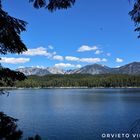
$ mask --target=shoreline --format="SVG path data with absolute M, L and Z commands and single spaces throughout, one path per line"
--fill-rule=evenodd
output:
M 8 90 L 13 89 L 11 90 L 17 89 L 15 90 L 28 89 L 140 89 L 140 87 L 28 87 L 30 88 L 22 87 L 0 87 L 0 90 Z

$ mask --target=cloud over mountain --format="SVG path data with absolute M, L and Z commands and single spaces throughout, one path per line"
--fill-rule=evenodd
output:
M 72 56 L 67 56 L 66 55 L 65 60 L 70 61 L 80 62 L 93 63 L 101 62 L 105 62 L 108 60 L 105 58 L 95 58 L 97 57 L 93 58 L 80 58 Z
M 54 65 L 56 66 L 54 67 L 63 68 L 81 68 L 81 65 L 77 64 L 79 65 L 76 65 L 68 63 L 59 63 Z
M 119 63 L 123 62 L 123 59 L 119 58 L 116 58 L 116 62 Z

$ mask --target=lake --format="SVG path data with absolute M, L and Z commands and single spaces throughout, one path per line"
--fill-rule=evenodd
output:
M 102 139 L 102 133 L 127 133 L 128 131 L 136 120 L 140 119 L 140 89 L 101 89 L 27 89 L 11 90 L 9 96 L 0 96 L 0 111 L 4 111 L 6 114 L 19 119 L 18 123 L 20 128 L 24 131 L 24 137 L 31 136 L 38 134 L 42 136 L 43 140 L 94 140 L 98 140 Z

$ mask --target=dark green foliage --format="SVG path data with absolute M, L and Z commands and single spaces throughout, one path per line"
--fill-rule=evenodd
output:
M 21 130 L 17 130 L 17 123 L 16 125 L 17 119 L 15 119 L 11 117 L 6 115 L 2 112 L 0 112 L 0 140 L 19 140 L 22 136 L 22 132 Z
M 57 9 L 66 9 L 72 6 L 73 4 L 74 6 L 75 0 L 49 0 L 49 4 L 47 6 L 48 10 L 53 11 Z
M 58 9 L 66 9 L 72 6 L 73 4 L 74 6 L 75 0 L 48 0 L 48 4 L 46 1 L 47 0 L 29 0 L 29 2 L 33 2 L 34 7 L 36 8 L 40 8 L 44 7 L 48 9 L 48 10 L 52 12 L 53 11 L 57 10 Z
M 135 31 L 138 31 L 139 33 L 138 39 L 139 37 L 140 39 L 140 0 L 135 0 L 135 2 L 133 8 L 129 13 L 129 14 L 131 17 L 131 18 L 134 22 L 136 27 Z
M 26 23 L 26 22 L 22 20 L 9 16 L 8 13 L 7 13 L 0 8 L 0 54 L 15 53 L 22 53 L 22 52 L 27 50 L 27 49 L 23 42 L 22 42 L 20 38 L 20 34 L 21 32 L 27 30 L 25 29 Z
M 29 76 L 26 80 L 19 82 L 17 81 L 15 85 L 17 87 L 24 87 L 28 88 L 33 87 L 43 87 L 41 88 L 50 87 L 140 87 L 140 77 L 138 74 L 137 76 L 133 75 L 129 75 L 113 74 L 95 75 L 77 74 L 74 74 L 70 75 L 55 75 L 37 76 Z
M 0 86 L 11 86 L 15 83 L 14 82 L 18 80 L 19 81 L 24 80 L 26 77 L 23 73 L 14 71 L 7 68 L 2 68 L 1 66 L 0 71 Z
M 18 120 L 13 118 L 9 116 L 8 116 L 2 112 L 0 112 L 0 140 L 21 140 L 23 132 L 22 131 L 18 129 L 17 122 Z M 34 136 L 36 137 L 30 137 L 25 140 L 41 140 L 41 137 L 38 135 Z
M 34 136 L 36 137 L 30 137 L 26 140 L 42 140 L 40 136 L 38 135 Z
M 13 86 L 15 82 L 16 81 L 20 81 L 26 79 L 26 77 L 23 73 L 14 71 L 7 68 L 0 67 L 0 87 Z M 6 90 L 0 89 L 0 94 L 4 94 L 9 92 L 4 91 Z
M 36 8 L 39 8 L 47 6 L 46 5 L 46 1 L 44 0 L 29 0 L 29 2 L 33 2 L 33 6 Z
M 2 10 L 1 1 L 0 2 L 0 54 L 4 54 L 4 55 L 8 53 L 22 53 L 22 52 L 27 50 L 26 46 L 25 45 L 22 41 L 20 37 L 20 34 L 21 32 L 26 30 L 26 22 L 22 20 L 12 17 L 6 13 L 6 12 Z M 19 80 L 24 80 L 26 77 L 21 73 L 13 71 L 7 68 L 4 68 L 0 66 L 0 86 L 5 86 L 7 85 L 12 86 L 14 81 Z M 0 93 L 4 93 L 1 89 L 0 92 Z

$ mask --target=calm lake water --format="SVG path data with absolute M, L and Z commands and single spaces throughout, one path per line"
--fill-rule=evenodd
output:
M 9 96 L 0 96 L 0 110 L 13 117 L 19 119 L 18 123 L 20 128 L 24 131 L 24 137 L 31 136 L 38 134 L 42 136 L 43 140 L 91 140 L 98 140 L 102 139 L 101 136 L 102 133 L 125 133 L 128 131 L 135 120 L 140 119 L 140 89 L 24 89 L 22 90 L 11 90 Z

